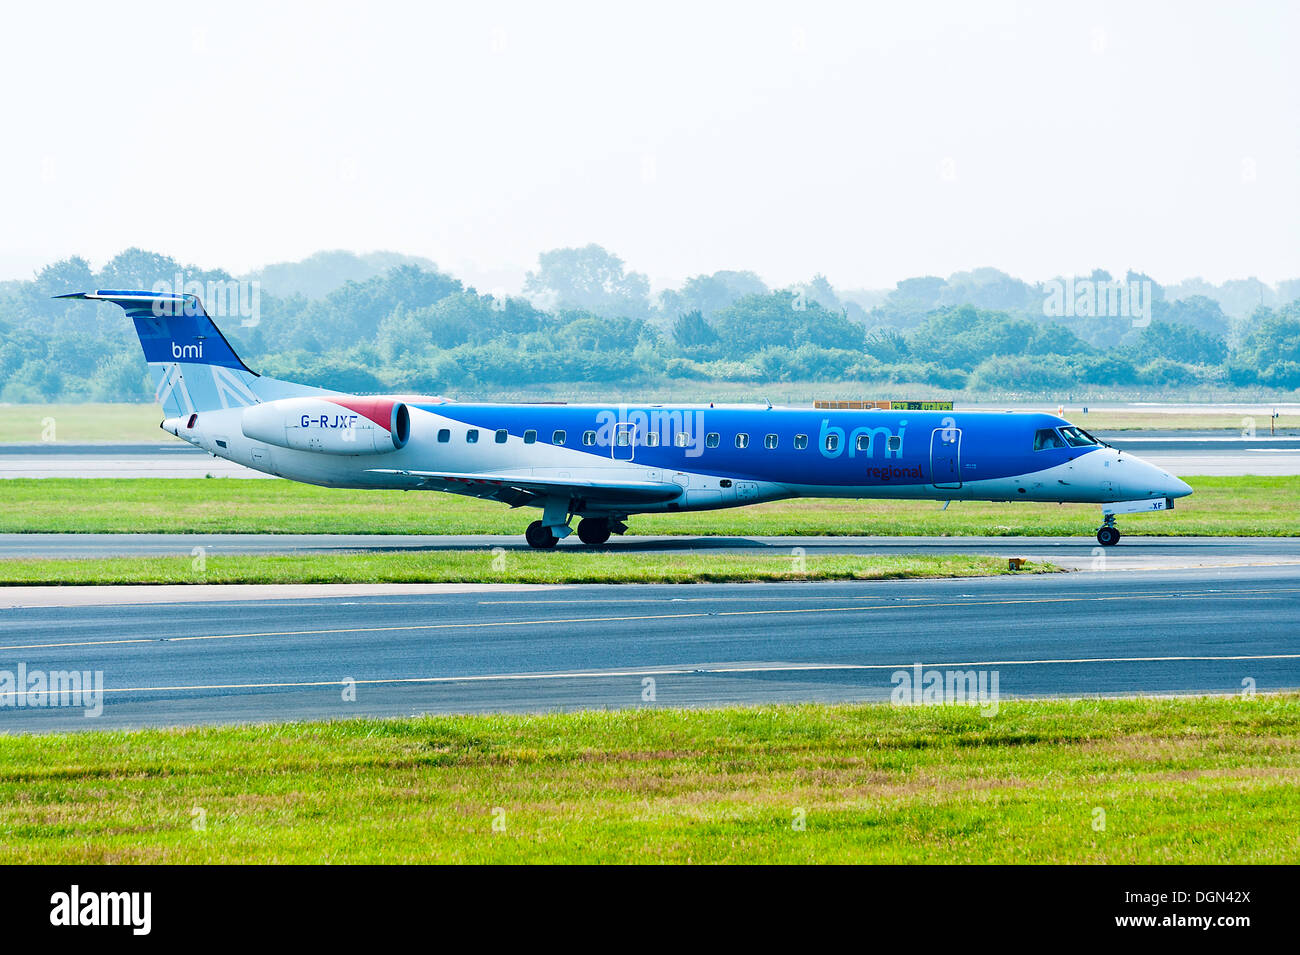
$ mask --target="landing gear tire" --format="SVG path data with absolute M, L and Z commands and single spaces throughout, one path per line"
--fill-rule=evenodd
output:
M 1105 547 L 1113 546 L 1118 543 L 1121 538 L 1121 534 L 1115 526 L 1111 525 L 1105 525 L 1097 530 L 1097 539 L 1100 544 Z
M 531 547 L 539 549 L 548 549 L 553 548 L 557 545 L 559 540 L 551 530 L 540 521 L 534 521 L 527 528 L 525 534 L 526 541 Z
M 606 519 L 585 518 L 579 522 L 577 532 L 581 541 L 588 546 L 599 546 L 605 544 L 610 538 L 612 531 L 610 521 Z

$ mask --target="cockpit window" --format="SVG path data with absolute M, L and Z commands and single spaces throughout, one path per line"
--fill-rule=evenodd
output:
M 1053 429 L 1041 429 L 1036 432 L 1034 440 L 1034 450 L 1037 451 L 1051 449 L 1058 449 L 1066 447 L 1064 439 Z
M 1061 427 L 1060 432 L 1069 446 L 1074 447 L 1087 447 L 1100 446 L 1101 442 L 1085 431 L 1076 427 Z

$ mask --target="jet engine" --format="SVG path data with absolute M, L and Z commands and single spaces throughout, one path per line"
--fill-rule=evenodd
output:
M 244 411 L 242 418 L 242 433 L 250 439 L 289 449 L 343 455 L 377 454 L 402 449 L 410 438 L 410 413 L 404 402 L 384 398 L 341 395 L 279 399 L 251 406 Z

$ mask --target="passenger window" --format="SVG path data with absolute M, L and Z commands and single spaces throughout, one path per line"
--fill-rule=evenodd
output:
M 530 430 L 525 430 L 523 438 L 525 444 L 534 444 L 537 439 L 537 434 L 536 430 Z
M 864 434 L 859 434 L 856 439 L 856 450 L 863 452 L 869 451 L 870 447 L 870 435 Z
M 583 446 L 593 446 L 596 442 L 596 431 L 584 431 L 582 439 Z
M 1057 434 L 1054 429 L 1041 429 L 1036 432 L 1034 440 L 1034 450 L 1058 449 L 1064 447 L 1064 442 Z
M 679 431 L 674 433 L 674 443 L 676 447 L 685 448 L 689 442 L 689 434 L 683 431 Z
M 632 432 L 630 429 L 621 429 L 616 432 L 615 441 L 616 445 L 620 447 L 626 447 L 630 445 Z
M 479 436 L 479 429 L 469 429 L 466 433 L 466 437 L 467 443 L 477 443 Z
M 495 433 L 495 442 L 499 444 L 506 443 L 508 436 L 508 431 L 505 429 L 498 429 Z
M 450 439 L 450 430 L 445 428 L 439 430 L 437 434 L 437 441 L 440 443 L 448 443 Z
M 825 449 L 828 451 L 835 451 L 838 447 L 839 435 L 831 433 L 833 434 L 827 434 L 825 440 Z
M 708 433 L 706 436 L 706 448 L 716 448 L 719 446 L 720 438 L 719 433 Z
M 898 435 L 890 435 L 887 444 L 889 451 L 894 452 L 901 450 L 902 437 Z
M 648 431 L 645 436 L 645 444 L 649 447 L 657 447 L 660 442 L 660 434 L 656 431 Z
M 557 430 L 553 432 L 552 438 L 552 442 L 554 445 L 561 446 L 565 444 L 566 440 L 566 432 L 563 430 Z
M 774 434 L 766 434 L 764 441 L 764 446 L 768 449 L 776 449 L 778 446 L 778 435 Z
M 735 437 L 735 447 L 742 449 L 747 447 L 749 443 L 749 435 L 746 433 L 738 433 Z
M 793 441 L 794 448 L 798 450 L 807 448 L 808 444 L 808 438 L 806 434 L 796 434 Z

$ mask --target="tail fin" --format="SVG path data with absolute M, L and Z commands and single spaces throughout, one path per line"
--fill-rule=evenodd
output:
M 55 298 L 110 302 L 123 308 L 133 321 L 155 384 L 155 396 L 169 417 L 179 417 L 202 411 L 249 405 L 276 398 L 327 393 L 323 390 L 260 376 L 243 363 L 195 295 L 129 290 L 102 290 L 61 295 Z

